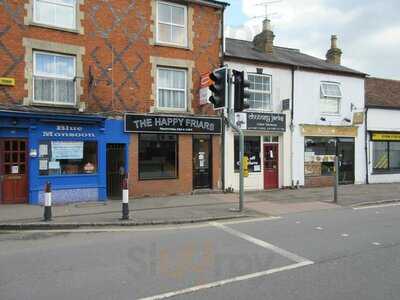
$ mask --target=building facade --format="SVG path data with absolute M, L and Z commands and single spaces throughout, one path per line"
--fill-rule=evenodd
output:
M 250 108 L 243 113 L 236 116 L 248 123 L 252 119 L 263 120 L 258 122 L 258 126 L 246 125 L 245 151 L 250 159 L 250 170 L 249 177 L 245 178 L 245 188 L 251 190 L 257 190 L 296 186 L 323 186 L 332 185 L 334 181 L 333 171 L 334 159 L 337 155 L 340 161 L 339 174 L 340 183 L 365 183 L 364 106 L 364 74 L 341 65 L 341 51 L 337 46 L 337 37 L 332 35 L 331 44 L 325 60 L 307 55 L 295 49 L 274 46 L 274 35 L 268 19 L 263 22 L 263 31 L 251 41 L 228 39 L 226 43 L 225 61 L 230 68 L 248 72 L 250 96 L 249 100 Z M 237 160 L 233 158 L 238 156 L 237 138 L 231 128 L 225 130 L 225 188 L 238 188 Z M 233 159 L 236 164 L 230 164 Z
M 211 0 L 177 1 L 128 1 L 72 0 L 68 1 L 44 0 L 7 1 L 0 2 L 0 54 L 3 62 L 0 67 L 1 143 L 0 153 L 1 203 L 25 202 L 40 203 L 45 182 L 52 183 L 55 202 L 104 200 L 112 197 L 120 198 L 122 177 L 129 175 L 129 187 L 131 195 L 138 196 L 188 193 L 197 188 L 217 188 L 220 184 L 220 158 L 218 149 L 220 145 L 219 120 L 209 105 L 200 106 L 198 102 L 201 75 L 221 65 L 223 15 L 225 3 Z M 166 131 L 164 125 L 150 131 L 136 130 L 125 123 L 124 116 L 128 112 L 145 119 L 147 115 L 181 121 L 190 125 L 183 132 L 172 128 Z M 210 131 L 202 122 L 205 116 L 214 116 L 210 122 L 216 127 Z M 25 189 L 22 196 L 16 196 L 21 186 Z
M 366 164 L 368 172 L 367 177 L 368 183 L 387 183 L 400 182 L 400 127 L 398 121 L 400 117 L 400 81 L 375 78 L 370 77 L 366 79 L 366 130 L 366 141 L 367 157 Z

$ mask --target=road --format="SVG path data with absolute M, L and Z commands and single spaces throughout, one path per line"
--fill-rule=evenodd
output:
M 225 299 L 321 300 L 354 299 L 373 300 L 400 299 L 400 233 L 400 206 L 392 205 L 359 209 L 343 208 L 286 215 L 282 217 L 201 224 L 177 227 L 161 227 L 42 232 L 38 231 L 0 234 L 0 300 L 10 300 L 115 299 Z

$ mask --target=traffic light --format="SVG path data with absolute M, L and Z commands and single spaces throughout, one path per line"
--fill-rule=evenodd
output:
M 209 88 L 212 92 L 212 96 L 210 96 L 209 101 L 214 105 L 214 109 L 223 108 L 225 107 L 226 99 L 227 77 L 227 70 L 226 68 L 222 68 L 220 69 L 215 70 L 211 73 L 210 73 L 209 77 L 213 82 L 213 84 L 209 86 Z
M 250 82 L 246 79 L 245 78 L 245 72 L 241 71 L 233 70 L 234 80 L 234 111 L 236 112 L 240 112 L 250 107 L 247 100 L 250 96 L 250 91 L 249 93 L 248 89 L 250 86 Z

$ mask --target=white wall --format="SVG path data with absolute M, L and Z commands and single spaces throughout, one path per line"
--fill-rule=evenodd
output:
M 295 184 L 298 179 L 300 185 L 304 185 L 304 137 L 301 132 L 300 124 L 324 125 L 345 126 L 350 124 L 342 120 L 345 118 L 352 119 L 351 104 L 355 105 L 357 111 L 364 111 L 364 79 L 355 77 L 336 75 L 305 71 L 295 71 L 294 121 L 294 137 L 293 141 L 294 151 L 292 158 L 293 160 L 293 177 Z M 343 96 L 341 100 L 340 111 L 339 115 L 326 115 L 321 113 L 320 108 L 320 85 L 321 81 L 329 81 L 341 83 L 342 92 Z M 364 124 L 358 127 L 358 134 L 355 140 L 355 184 L 365 183 L 365 163 Z M 321 116 L 327 119 L 325 121 L 320 121 Z
M 368 131 L 379 131 L 396 132 L 400 132 L 400 110 L 376 109 L 369 108 L 368 113 L 367 125 Z M 373 164 L 372 160 L 373 154 L 373 144 L 370 140 L 370 138 L 368 135 L 368 161 L 369 183 L 387 183 L 400 182 L 400 174 L 373 174 Z
M 281 102 L 282 100 L 291 98 L 291 71 L 288 69 L 267 67 L 260 65 L 245 64 L 225 61 L 229 68 L 241 71 L 256 73 L 256 68 L 263 68 L 263 74 L 267 74 L 272 76 L 272 110 L 267 112 L 282 113 L 281 108 Z M 290 123 L 290 113 L 286 111 L 286 132 L 282 134 L 278 132 L 263 132 L 247 131 L 246 135 L 253 135 L 257 136 L 270 135 L 279 135 L 279 187 L 291 185 L 290 154 L 290 144 L 291 140 L 289 127 Z M 228 128 L 225 132 L 225 188 L 231 187 L 238 191 L 239 185 L 239 174 L 234 172 L 234 132 Z M 245 190 L 264 190 L 263 156 L 264 156 L 262 143 L 261 146 L 261 153 L 260 157 L 262 166 L 262 171 L 258 173 L 250 173 L 249 177 L 245 178 Z

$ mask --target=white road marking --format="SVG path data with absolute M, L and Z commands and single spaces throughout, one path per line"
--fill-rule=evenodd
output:
M 284 271 L 291 270 L 313 264 L 313 262 L 309 261 L 305 261 L 297 263 L 278 268 L 271 269 L 259 272 L 252 273 L 223 280 L 217 281 L 210 283 L 191 287 L 179 290 L 153 296 L 137 299 L 140 300 L 154 300 L 165 299 L 173 297 L 180 295 L 192 293 L 202 290 L 218 287 L 231 283 L 252 279 Z
M 380 246 L 382 244 L 378 242 L 373 242 L 372 244 L 376 246 Z
M 349 234 L 343 233 L 345 234 L 341 234 L 342 237 L 349 237 Z
M 362 210 L 367 209 L 382 208 L 387 207 L 400 206 L 400 203 L 389 203 L 387 204 L 372 205 L 368 206 L 353 207 L 354 210 Z
M 319 230 L 323 230 L 323 228 L 321 227 L 315 227 L 315 229 Z
M 300 221 L 296 221 L 296 224 L 301 224 L 301 222 Z
M 280 216 L 272 216 L 270 217 L 259 218 L 249 219 L 241 220 L 225 221 L 221 221 L 218 223 L 223 224 L 228 224 L 226 225 L 235 224 L 248 223 L 255 222 L 266 221 L 282 219 L 282 217 Z
M 282 256 L 294 261 L 298 263 L 303 262 L 308 262 L 313 263 L 313 262 L 305 258 L 293 253 L 278 247 L 262 240 L 253 237 L 249 235 L 236 230 L 226 226 L 220 223 L 214 222 L 210 222 L 210 224 L 216 227 L 221 229 L 226 232 L 259 246 L 272 251 Z

